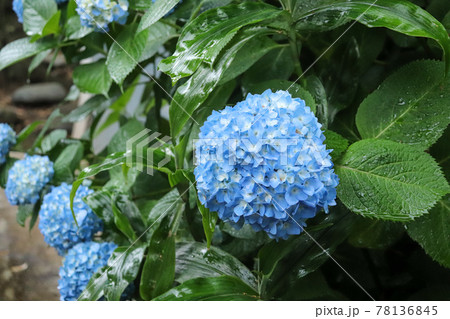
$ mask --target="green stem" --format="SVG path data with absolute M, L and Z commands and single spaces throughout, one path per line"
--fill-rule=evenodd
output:
M 300 77 L 302 77 L 301 82 L 303 86 L 304 85 L 306 84 L 305 79 L 301 76 L 303 75 L 303 71 L 300 62 L 299 58 L 300 56 L 300 52 L 298 43 L 295 31 L 291 30 L 288 35 L 289 38 L 289 42 L 291 50 L 292 57 L 294 62 L 294 66 L 296 74 Z

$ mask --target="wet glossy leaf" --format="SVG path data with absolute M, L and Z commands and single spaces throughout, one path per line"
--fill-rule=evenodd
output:
M 200 66 L 204 62 L 212 64 L 221 51 L 242 27 L 274 18 L 282 12 L 275 7 L 261 3 L 245 2 L 238 5 L 231 5 L 206 11 L 194 20 L 184 27 L 178 43 L 176 52 L 171 56 L 162 61 L 159 65 L 160 70 L 170 75 L 174 83 L 182 78 L 193 74 Z
M 183 283 L 191 279 L 201 277 L 213 277 L 227 275 L 239 278 L 246 284 L 256 290 L 257 290 L 257 286 L 256 279 L 249 269 L 233 256 L 218 248 L 214 247 L 207 248 L 206 244 L 195 242 L 190 243 L 181 243 L 177 244 L 176 255 L 176 275 L 175 280 L 180 283 Z
M 444 63 L 436 61 L 427 61 L 423 60 L 412 63 L 404 67 L 386 79 L 376 91 L 371 94 L 361 103 L 356 116 L 356 123 L 362 138 L 374 138 L 387 139 L 418 146 L 425 149 L 432 145 L 441 135 L 450 122 L 450 108 L 446 106 L 450 100 L 450 79 L 443 77 Z
M 202 66 L 197 71 L 186 83 L 179 88 L 174 96 L 169 110 L 171 131 L 171 136 L 176 138 L 190 118 L 193 113 L 208 97 L 212 92 L 220 80 L 221 77 L 231 64 L 235 58 L 240 49 L 245 45 L 251 48 L 261 48 L 259 35 L 266 33 L 266 29 L 259 29 L 257 30 L 250 30 L 244 33 L 232 42 L 231 47 L 227 50 L 223 54 L 212 69 L 208 66 Z M 264 42 L 271 46 L 270 42 Z
M 156 301 L 173 301 L 177 300 L 194 301 L 224 301 L 228 300 L 239 301 L 243 301 L 260 300 L 257 292 L 252 289 L 236 277 L 222 276 L 221 277 L 203 278 L 198 278 L 187 281 L 154 299 Z
M 447 195 L 437 203 L 433 209 L 427 214 L 409 223 L 405 226 L 409 235 L 422 246 L 426 253 L 432 257 L 436 261 L 445 267 L 450 268 L 450 196 Z
M 111 205 L 114 218 L 114 222 L 118 229 L 129 239 L 131 243 L 135 241 L 137 237 L 135 232 L 128 219 L 123 212 L 118 209 L 115 202 L 115 196 L 114 198 L 113 196 Z
M 211 244 L 218 216 L 216 212 L 212 212 L 207 208 L 203 206 L 200 201 L 197 200 L 197 206 L 202 216 L 202 221 L 203 227 L 207 241 L 207 246 L 209 249 Z
M 9 43 L 2 48 L 0 52 L 0 71 L 9 66 L 20 61 L 37 54 L 48 49 L 52 48 L 56 46 L 56 40 L 48 38 L 43 39 L 30 43 L 30 38 L 22 38 Z
M 404 227 L 402 223 L 379 220 L 374 220 L 361 217 L 357 221 L 349 238 L 349 242 L 354 246 L 357 247 L 373 249 L 385 249 L 394 244 L 401 238 L 404 233 Z
M 340 183 L 338 187 L 338 196 L 347 207 L 354 212 L 363 216 L 396 221 L 407 221 L 423 215 L 433 206 L 440 197 L 449 191 L 449 187 L 438 165 L 430 155 L 419 151 L 411 146 L 385 140 L 370 139 L 360 141 L 350 146 L 336 166 L 336 171 L 340 179 Z
M 91 278 L 84 291 L 80 295 L 78 299 L 80 301 L 96 301 L 100 299 L 104 294 L 104 290 L 108 282 L 108 279 L 106 273 L 108 266 L 104 266 L 97 271 Z
M 145 245 L 136 244 L 132 246 L 123 246 L 115 249 L 108 261 L 107 275 L 108 281 L 104 288 L 104 293 L 108 301 L 119 301 L 122 294 L 129 284 L 133 282 L 137 276 L 143 259 L 146 248 Z
M 375 3 L 370 1 L 353 0 L 349 1 L 345 0 L 321 0 L 317 1 L 297 1 L 294 11 L 294 18 L 297 22 L 297 28 L 300 30 L 329 30 L 335 28 L 352 20 L 356 20 L 361 23 L 369 27 L 385 27 L 398 32 L 412 36 L 421 37 L 427 37 L 436 40 L 442 48 L 444 52 L 444 58 L 448 69 L 450 62 L 450 40 L 446 30 L 439 21 L 426 11 L 413 3 L 403 0 L 389 1 L 391 0 L 379 0 Z
M 66 182 L 67 183 L 71 183 L 73 179 L 73 174 L 74 170 L 78 167 L 81 160 L 83 156 L 84 149 L 83 144 L 78 142 L 67 146 L 60 154 L 57 158 L 54 163 L 54 174 L 53 181 L 56 183 Z
M 111 101 L 102 95 L 96 95 L 89 99 L 82 105 L 76 108 L 63 118 L 63 122 L 76 122 L 81 120 L 85 118 L 94 112 L 102 112 L 110 106 Z

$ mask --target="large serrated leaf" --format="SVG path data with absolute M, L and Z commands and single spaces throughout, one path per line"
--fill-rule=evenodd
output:
M 433 206 L 440 197 L 449 191 L 449 187 L 438 165 L 431 156 L 410 146 L 386 140 L 369 139 L 353 143 L 336 166 L 336 171 L 340 179 L 340 183 L 338 187 L 338 196 L 347 207 L 354 212 L 367 217 L 397 221 L 407 221 L 423 215 Z
M 158 0 L 148 6 L 149 7 L 147 11 L 142 18 L 139 27 L 137 31 L 139 32 L 145 30 L 167 14 L 177 5 L 180 0 Z
M 441 199 L 431 211 L 426 215 L 410 223 L 406 224 L 406 228 L 409 235 L 422 246 L 425 251 L 435 260 L 444 266 L 450 268 L 450 196 L 446 196 L 445 198 Z
M 444 62 L 429 61 L 416 61 L 402 68 L 386 79 L 376 91 L 371 94 L 361 103 L 356 116 L 356 124 L 360 133 L 363 138 L 374 138 L 387 139 L 418 146 L 425 149 L 432 145 L 441 135 L 450 122 L 450 78 L 444 78 Z
M 210 10 L 205 12 L 185 26 L 178 42 L 176 52 L 171 56 L 162 61 L 159 65 L 160 70 L 168 74 L 172 77 L 173 82 L 177 82 L 181 78 L 191 75 L 199 68 L 202 62 L 212 64 L 221 51 L 242 27 L 260 22 L 266 20 L 274 18 L 283 11 L 267 4 L 250 2 L 245 2 L 238 5 L 231 5 Z
M 297 29 L 302 30 L 330 30 L 342 25 L 352 20 L 355 20 L 369 27 L 384 27 L 407 35 L 419 37 L 427 37 L 436 40 L 442 48 L 444 52 L 444 59 L 446 62 L 446 70 L 450 65 L 450 40 L 446 30 L 443 25 L 430 14 L 418 6 L 406 0 L 334 0 L 320 0 L 316 1 L 296 1 L 293 15 L 297 23 Z
M 57 13 L 57 5 L 55 1 L 51 0 L 43 0 L 39 1 L 31 0 L 23 0 L 23 23 L 25 32 L 29 35 L 41 34 L 48 21 Z M 58 20 L 59 23 L 59 17 Z
M 80 65 L 74 69 L 73 74 L 73 80 L 75 85 L 83 92 L 87 92 L 95 94 L 102 94 L 106 96 L 112 83 L 112 79 L 109 73 L 105 64 L 105 60 L 102 59 L 98 61 L 93 63 Z

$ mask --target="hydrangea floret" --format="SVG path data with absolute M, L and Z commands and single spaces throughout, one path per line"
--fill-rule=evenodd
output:
M 328 212 L 328 206 L 335 205 L 336 190 L 339 180 L 333 169 L 331 158 L 324 142 L 325 138 L 318 120 L 302 99 L 294 98 L 286 91 L 273 92 L 268 90 L 260 95 L 249 94 L 245 100 L 218 112 L 214 111 L 201 128 L 196 147 L 196 167 L 194 172 L 196 177 L 199 198 L 202 204 L 211 210 L 216 211 L 221 219 L 239 228 L 244 224 L 250 224 L 255 231 L 265 231 L 271 238 L 286 239 L 291 235 L 299 234 L 306 225 L 305 220 L 314 217 L 320 208 Z
M 75 223 L 70 206 L 70 194 L 72 186 L 64 183 L 59 186 L 53 188 L 49 193 L 45 195 L 40 209 L 39 216 L 40 217 L 39 228 L 44 237 L 46 243 L 55 248 L 60 255 L 65 255 L 69 249 L 80 242 L 91 241 L 95 233 L 103 229 L 103 224 L 100 218 L 96 216 L 87 204 L 83 200 L 84 197 L 94 192 L 87 187 L 82 185 L 78 189 L 73 202 L 73 207 L 78 225 Z
M 5 191 L 8 201 L 13 205 L 33 204 L 37 202 L 40 196 L 41 191 L 47 183 L 49 183 L 52 178 L 54 173 L 53 164 L 47 156 L 32 155 L 34 156 L 26 155 L 24 159 L 16 161 L 8 173 L 8 177 Z
M 128 16 L 128 10 L 129 4 L 127 0 L 79 0 L 77 3 L 77 8 L 76 10 L 80 17 L 82 25 L 90 28 L 94 28 L 96 31 L 103 32 L 109 30 L 108 25 L 113 22 L 116 22 L 120 24 L 125 24 Z
M 14 131 L 8 124 L 0 123 L 0 165 L 4 164 L 6 161 L 7 156 L 11 147 L 12 146 L 16 144 L 16 135 Z
M 117 248 L 116 244 L 109 242 L 102 243 L 92 242 L 85 242 L 83 243 L 79 243 L 70 249 L 64 259 L 59 271 L 60 278 L 58 282 L 58 287 L 60 294 L 60 300 L 65 301 L 72 301 L 77 300 L 81 293 L 87 286 L 92 275 L 102 267 L 106 265 L 108 260 L 113 252 Z

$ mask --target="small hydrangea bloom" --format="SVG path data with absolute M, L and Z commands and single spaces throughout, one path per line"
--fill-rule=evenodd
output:
M 86 243 L 79 243 L 70 249 L 64 259 L 59 271 L 60 278 L 58 282 L 58 286 L 61 301 L 72 301 L 77 300 L 81 293 L 87 286 L 93 274 L 98 271 L 101 267 L 105 266 L 113 251 L 118 247 L 115 243 L 110 243 L 84 242 Z
M 21 23 L 23 23 L 23 0 L 13 0 L 13 10 L 16 14 L 18 18 L 18 22 Z M 66 2 L 69 0 L 56 0 L 55 1 L 57 4 L 61 4 Z
M 78 189 L 73 202 L 73 208 L 78 224 L 78 228 L 75 222 L 70 207 L 70 194 L 72 186 L 64 183 L 62 185 L 53 188 L 49 193 L 45 195 L 40 209 L 39 216 L 40 220 L 39 224 L 39 228 L 44 237 L 46 243 L 55 248 L 61 256 L 66 254 L 67 250 L 80 242 L 91 241 L 95 233 L 103 229 L 103 225 L 101 219 L 97 217 L 82 198 L 94 192 L 87 187 L 82 185 Z
M 128 10 L 129 4 L 127 0 L 79 0 L 77 3 L 77 8 L 76 10 L 80 17 L 82 25 L 90 28 L 94 28 L 98 32 L 109 31 L 108 24 L 114 21 L 120 24 L 125 24 L 128 16 Z
M 0 123 L 0 165 L 4 164 L 6 162 L 6 158 L 8 154 L 11 147 L 12 146 L 16 144 L 16 135 L 14 131 L 8 124 Z
M 264 230 L 272 238 L 287 239 L 289 235 L 300 234 L 306 219 L 314 217 L 319 209 L 328 210 L 328 206 L 335 205 L 336 189 L 339 180 L 333 169 L 333 163 L 324 143 L 325 138 L 317 119 L 302 99 L 294 98 L 286 91 L 273 92 L 268 90 L 260 95 L 248 95 L 245 100 L 218 112 L 214 111 L 200 129 L 199 139 L 196 143 L 196 167 L 194 172 L 197 180 L 198 195 L 201 203 L 211 210 L 216 211 L 221 219 L 239 228 L 245 223 L 250 224 L 255 231 Z
M 31 156 L 27 155 L 23 160 L 16 161 L 8 173 L 8 177 L 5 191 L 7 198 L 11 205 L 17 205 L 32 204 L 36 203 L 39 198 L 40 192 L 44 187 L 53 177 L 54 171 L 52 163 L 47 156 L 41 156 L 37 155 Z

